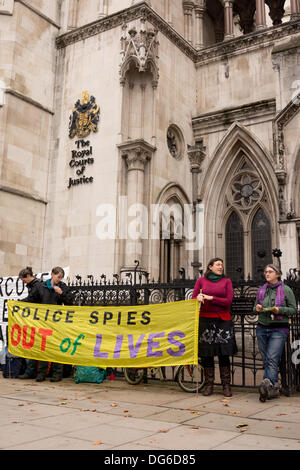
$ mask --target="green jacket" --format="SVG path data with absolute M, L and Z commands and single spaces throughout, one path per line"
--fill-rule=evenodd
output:
M 256 312 L 257 299 L 255 303 L 253 311 L 257 314 L 258 312 L 258 323 L 265 326 L 274 327 L 282 327 L 290 322 L 288 320 L 288 315 L 295 314 L 297 313 L 296 299 L 292 290 L 288 285 L 284 285 L 285 297 L 285 306 L 279 308 L 279 312 L 277 315 L 272 312 L 268 311 Z M 265 308 L 269 308 L 275 306 L 276 289 L 267 287 L 264 299 L 261 305 Z M 273 321 L 271 315 L 274 315 L 274 319 Z M 282 316 L 281 320 L 277 319 Z

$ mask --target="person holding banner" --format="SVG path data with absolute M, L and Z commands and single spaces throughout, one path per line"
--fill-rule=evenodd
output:
M 233 324 L 231 320 L 230 309 L 233 298 L 233 289 L 231 280 L 224 275 L 223 259 L 219 258 L 214 258 L 209 261 L 204 277 L 199 278 L 196 282 L 193 293 L 192 298 L 197 299 L 200 303 L 199 334 L 199 348 L 198 355 L 204 368 L 205 384 L 203 391 L 203 395 L 208 396 L 213 393 L 215 373 L 214 362 L 214 356 L 218 356 L 221 382 L 223 387 L 224 396 L 228 397 L 232 396 L 230 384 L 230 356 L 236 354 L 237 348 L 234 331 Z
M 40 282 L 33 273 L 32 267 L 26 267 L 19 272 L 19 279 L 21 279 L 27 287 L 29 296 L 35 288 L 37 289 Z M 23 374 L 18 376 L 19 379 L 32 379 L 36 378 L 37 361 L 33 359 L 26 359 L 26 366 L 25 370 Z M 22 300 L 26 302 L 26 299 Z
M 51 272 L 51 278 L 44 282 L 35 285 L 29 294 L 27 298 L 22 301 L 33 303 L 38 303 L 50 305 L 72 305 L 73 301 L 73 296 L 66 284 L 61 281 L 65 275 L 63 268 L 59 267 L 54 267 Z M 53 375 L 50 381 L 55 382 L 62 380 L 63 372 L 63 364 L 57 363 L 52 363 L 53 369 Z M 46 378 L 48 367 L 48 362 L 43 361 L 39 361 L 38 375 L 36 379 L 37 382 L 43 382 Z

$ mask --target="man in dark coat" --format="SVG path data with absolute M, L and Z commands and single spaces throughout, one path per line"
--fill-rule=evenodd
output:
M 27 286 L 29 297 L 33 291 L 37 289 L 42 282 L 34 276 L 33 272 L 32 267 L 26 267 L 19 272 L 19 279 L 21 279 Z M 26 359 L 26 366 L 25 370 L 23 374 L 18 376 L 18 378 L 23 379 L 32 379 L 36 378 L 37 361 L 33 359 Z M 21 301 L 26 301 L 27 298 Z
M 52 269 L 51 278 L 44 282 L 35 285 L 29 294 L 27 298 L 22 301 L 33 303 L 38 303 L 52 305 L 72 305 L 73 301 L 73 296 L 70 290 L 62 280 L 64 277 L 64 270 L 60 267 L 56 267 Z M 57 382 L 61 380 L 63 375 L 63 364 L 56 363 L 52 363 L 53 373 L 51 380 L 53 382 Z M 39 361 L 38 374 L 36 380 L 38 382 L 43 382 L 46 378 L 48 366 L 48 362 L 43 361 Z

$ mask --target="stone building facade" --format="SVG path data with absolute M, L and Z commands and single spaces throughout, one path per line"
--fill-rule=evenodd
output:
M 125 275 L 134 270 L 164 281 L 178 277 L 178 272 L 195 277 L 211 257 L 220 256 L 226 261 L 226 270 L 231 277 L 256 276 L 266 263 L 273 260 L 272 250 L 282 250 L 282 271 L 299 266 L 300 214 L 300 54 L 300 0 L 155 0 L 138 2 L 130 0 L 0 0 L 0 232 L 0 257 L 3 276 L 15 274 L 24 266 L 31 265 L 37 273 L 55 265 L 70 266 L 71 276 Z

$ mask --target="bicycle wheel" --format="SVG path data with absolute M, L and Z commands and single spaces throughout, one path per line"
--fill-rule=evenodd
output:
M 183 391 L 190 393 L 194 393 L 199 391 L 203 388 L 204 384 L 204 372 L 203 367 L 199 364 L 195 365 L 183 365 L 179 367 L 177 375 L 178 384 Z
M 124 371 L 124 376 L 127 382 L 132 385 L 137 385 L 142 382 L 143 379 L 146 372 L 146 370 L 142 368 L 125 368 Z

